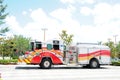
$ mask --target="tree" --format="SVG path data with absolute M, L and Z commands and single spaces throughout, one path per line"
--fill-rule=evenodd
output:
M 2 35 L 10 30 L 9 29 L 8 27 L 4 27 L 6 26 L 2 24 L 5 24 L 5 19 L 8 14 L 8 13 L 5 12 L 5 10 L 7 6 L 8 5 L 4 5 L 3 2 L 5 0 L 0 0 L 0 35 L 4 36 Z M 5 53 L 6 54 L 5 50 L 6 51 L 5 49 L 7 45 L 6 40 L 7 39 L 1 38 L 0 41 L 0 49 L 1 47 L 0 51 L 1 49 L 0 54 L 2 54 L 3 60 L 4 58 Z M 8 50 L 7 49 L 7 51 L 8 51 Z
M 66 46 L 71 44 L 73 40 L 72 37 L 73 39 L 73 35 L 71 33 L 70 35 L 66 33 L 68 32 L 66 30 L 62 30 L 62 33 L 59 34 L 60 38 L 64 41 L 63 42 Z
M 5 8 L 6 10 L 7 5 L 3 5 L 3 1 L 5 0 L 0 0 L 0 25 L 1 29 L 0 27 L 0 33 L 5 33 L 9 31 L 9 28 L 1 25 L 5 24 L 5 21 L 4 21 L 6 17 L 8 14 L 9 13 L 5 13 Z
M 120 57 L 120 40 L 119 42 L 116 46 L 117 55 L 116 55 L 119 59 Z
M 12 38 L 0 38 L 0 55 L 1 53 L 3 60 L 5 56 L 9 56 L 11 59 L 11 55 L 13 51 L 11 47 L 12 46 L 14 45 L 10 43 L 12 43 Z
M 0 38 L 0 54 L 4 60 L 5 55 L 6 56 L 10 57 L 10 59 L 14 57 L 20 56 L 19 55 L 19 54 L 24 52 L 28 50 L 29 48 L 29 43 L 31 39 L 29 38 L 24 37 L 21 35 L 15 35 L 14 37 Z
M 105 45 L 109 47 L 111 51 L 111 57 L 114 58 L 116 57 L 116 51 L 117 53 L 116 48 L 114 45 L 114 42 L 110 41 L 108 42 L 106 42 Z
M 15 44 L 15 48 L 19 54 L 21 54 L 28 50 L 29 50 L 29 43 L 31 40 L 31 38 L 27 38 L 21 35 L 14 35 L 14 37 L 13 41 Z

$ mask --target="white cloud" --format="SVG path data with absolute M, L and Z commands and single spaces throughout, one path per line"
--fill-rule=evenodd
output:
M 34 21 L 44 23 L 48 21 L 48 18 L 46 13 L 40 8 L 39 9 L 33 10 L 31 14 L 31 17 Z
M 26 36 L 32 37 L 33 39 L 42 40 L 43 40 L 43 31 L 40 29 L 45 28 L 49 29 L 46 32 L 46 40 L 57 38 L 59 38 L 59 33 L 63 30 L 67 30 L 68 33 L 76 35 L 79 30 L 80 24 L 80 23 L 73 19 L 72 18 L 72 13 L 74 10 L 75 9 L 71 6 L 70 6 L 66 9 L 57 9 L 49 14 L 47 14 L 44 10 L 40 8 L 32 11 L 30 14 L 30 16 L 33 21 L 34 22 L 29 22 L 23 27 L 20 26 L 18 22 L 14 16 L 11 16 L 6 19 L 8 25 L 9 24 L 11 27 L 13 32 L 20 33 Z
M 117 4 L 113 6 L 112 5 L 113 13 L 114 18 L 120 18 L 120 9 L 119 11 L 120 7 L 120 4 Z
M 23 33 L 23 31 L 18 22 L 17 21 L 15 16 L 10 16 L 6 17 L 6 25 L 7 23 L 13 33 L 15 34 L 19 34 Z
M 31 35 L 34 39 L 43 40 L 43 31 L 40 29 L 44 28 L 47 28 L 48 30 L 46 32 L 46 37 L 47 35 L 46 39 L 49 39 L 57 37 L 56 36 L 57 32 L 57 28 L 59 25 L 58 21 L 54 20 L 54 19 L 49 17 L 49 14 L 48 14 L 40 8 L 35 10 L 34 9 L 31 13 L 31 16 L 30 17 L 32 18 L 33 22 L 27 24 L 24 28 L 25 30 L 29 31 L 28 33 L 30 34 L 28 35 Z M 30 32 L 31 32 L 33 33 L 29 33 Z M 55 32 L 56 34 L 54 34 Z
M 92 10 L 90 8 L 86 7 L 81 7 L 80 13 L 86 15 L 84 16 L 89 16 L 92 12 Z
M 94 22 L 94 23 L 96 26 L 101 27 L 103 28 L 102 33 L 107 34 L 106 36 L 104 35 L 102 36 L 108 37 L 108 36 L 113 39 L 114 42 L 113 35 L 117 35 L 115 34 L 119 35 L 120 33 L 120 26 L 119 28 L 120 24 L 120 11 L 118 9 L 120 8 L 120 4 L 116 4 L 112 5 L 105 3 L 99 3 L 98 6 L 97 4 L 93 10 Z M 120 36 L 118 36 L 117 39 L 120 40 Z M 104 29 L 104 33 L 103 31 Z
M 120 4 L 117 4 L 111 5 L 107 3 L 99 3 L 95 5 L 93 9 L 92 9 L 88 7 L 83 7 L 80 12 L 82 12 L 80 13 L 84 15 L 87 16 L 85 15 L 93 16 L 94 25 L 93 30 L 93 32 L 97 33 L 96 32 L 96 31 L 100 34 L 96 34 L 97 35 L 95 36 L 99 35 L 99 37 L 102 41 L 102 38 L 104 42 L 106 37 L 107 38 L 111 36 L 112 37 L 113 35 L 120 34 L 120 26 L 119 28 L 120 24 L 120 11 L 118 9 L 120 8 Z M 94 34 L 94 33 L 91 32 L 91 34 Z M 120 39 L 120 35 L 118 38 Z M 88 14 L 92 13 L 91 14 L 91 15 Z M 92 27 L 91 28 L 92 30 Z
M 46 32 L 46 40 L 57 38 L 59 38 L 59 35 L 58 35 L 61 31 L 62 30 L 67 30 L 68 33 L 74 35 L 74 42 L 89 42 L 106 41 L 108 37 L 109 38 L 116 34 L 120 34 L 120 27 L 119 29 L 120 23 L 120 12 L 118 9 L 120 8 L 120 4 L 111 5 L 106 3 L 97 3 L 99 4 L 95 4 L 95 6 L 93 6 L 93 8 L 86 7 L 88 6 L 81 7 L 80 15 L 83 14 L 82 16 L 91 16 L 94 18 L 90 20 L 93 20 L 94 24 L 86 25 L 82 25 L 82 23 L 76 19 L 72 17 L 75 17 L 74 13 L 77 12 L 78 7 L 77 9 L 75 6 L 69 4 L 68 7 L 64 8 L 60 8 L 56 9 L 53 11 L 48 13 L 44 10 L 41 8 L 40 8 L 33 10 L 29 10 L 28 16 L 32 19 L 33 22 L 29 22 L 23 27 L 21 27 L 18 21 L 17 21 L 15 16 L 10 16 L 6 18 L 7 24 L 9 24 L 13 32 L 18 34 L 22 34 L 34 38 L 32 39 L 43 40 L 43 31 L 40 29 L 45 28 L 49 29 Z M 71 3 L 74 3 L 73 0 L 71 0 L 70 4 Z M 88 0 L 79 0 L 82 1 L 90 1 Z M 90 3 L 94 3 L 95 0 L 90 0 L 92 1 L 94 1 Z M 69 0 L 67 0 L 65 1 L 69 2 Z
M 52 16 L 56 18 L 57 19 L 61 20 L 62 21 L 66 21 L 70 19 L 72 15 L 71 14 L 68 10 L 67 12 L 66 9 L 59 8 L 61 9 L 58 9 L 52 12 L 51 15 Z
M 27 15 L 27 11 L 23 11 L 22 13 L 23 15 Z
M 66 31 L 70 34 L 72 34 L 76 35 L 79 31 L 80 27 L 80 23 L 72 18 L 73 16 L 72 12 L 73 14 L 75 10 L 76 9 L 72 6 L 69 6 L 65 9 L 61 8 L 57 9 L 50 13 L 50 15 L 56 19 L 59 23 L 59 28 L 60 32 L 62 30 L 68 30 Z M 76 38 L 77 40 L 77 37 L 73 37 Z
M 95 3 L 95 0 L 79 0 L 77 1 L 83 4 L 88 3 L 88 4 L 92 4 Z
M 94 23 L 97 24 L 102 24 L 108 22 L 114 17 L 113 14 L 113 10 L 111 5 L 106 3 L 98 3 L 100 4 L 96 4 L 93 9 L 92 9 L 88 7 L 82 7 L 80 11 L 80 13 L 84 15 L 88 15 L 92 14 L 92 15 L 94 18 Z
M 59 12 L 55 13 L 54 15 L 56 16 L 52 16 L 50 12 L 50 14 L 48 14 L 42 9 L 40 8 L 35 10 L 34 9 L 31 13 L 31 16 L 30 17 L 32 18 L 33 22 L 27 23 L 27 25 L 25 25 L 24 30 L 26 30 L 26 34 L 31 35 L 32 38 L 40 40 L 43 40 L 43 31 L 40 29 L 45 28 L 49 29 L 46 31 L 46 37 L 47 35 L 46 39 L 49 40 L 47 39 L 59 38 L 59 34 L 61 31 L 62 30 L 68 30 L 70 34 L 71 31 L 69 30 L 71 30 L 70 27 L 74 29 L 72 26 L 74 26 L 79 25 L 79 24 L 71 19 L 71 15 L 66 15 L 68 14 L 64 15 L 63 16 L 65 10 L 66 13 L 66 10 L 62 9 L 54 10 Z M 72 8 L 67 8 L 68 11 L 71 11 Z M 56 14 L 60 12 L 59 11 L 60 10 L 61 14 Z M 68 17 L 66 21 L 66 18 L 65 20 L 66 16 Z M 60 17 L 57 17 L 57 15 L 60 16 Z M 61 16 L 63 18 L 60 18 Z
M 94 17 L 95 19 L 94 20 L 95 24 L 102 24 L 108 22 L 114 17 L 113 14 L 112 6 L 110 4 L 104 3 L 99 3 L 101 4 L 97 4 L 94 9 L 93 12 Z
M 90 16 L 88 15 L 92 14 L 90 15 L 94 17 L 94 24 L 97 24 L 95 25 L 100 24 L 110 23 L 110 21 L 115 20 L 116 20 L 120 19 L 120 11 L 118 9 L 120 8 L 120 4 L 111 5 L 107 3 L 99 3 L 95 5 L 93 9 L 92 9 L 88 7 L 81 7 L 80 12 L 82 14 L 86 16 Z
M 29 11 L 32 12 L 33 11 L 30 7 Z

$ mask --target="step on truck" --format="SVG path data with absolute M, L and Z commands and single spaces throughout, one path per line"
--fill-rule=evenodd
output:
M 26 52 L 25 51 L 25 55 L 19 56 L 18 62 L 22 63 L 23 62 L 27 64 L 31 64 L 38 65 L 42 68 L 44 69 L 48 69 L 51 68 L 52 65 L 63 65 L 74 64 L 84 66 L 82 67 L 99 68 L 101 64 L 102 65 L 109 65 L 111 63 L 110 52 L 110 48 L 108 46 L 102 45 L 91 43 L 77 43 L 73 45 L 65 46 L 61 40 L 50 40 L 52 41 L 42 42 L 36 41 L 32 41 L 30 44 L 31 50 Z

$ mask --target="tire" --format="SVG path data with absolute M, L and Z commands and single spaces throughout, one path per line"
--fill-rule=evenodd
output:
M 81 66 L 84 68 L 89 68 L 89 65 L 84 65 L 86 66 Z
M 89 68 L 99 68 L 100 66 L 100 65 L 97 59 L 92 59 L 90 62 L 89 66 L 91 67 Z
M 52 64 L 51 60 L 49 59 L 43 59 L 41 63 L 40 62 L 40 67 L 43 69 L 50 69 Z

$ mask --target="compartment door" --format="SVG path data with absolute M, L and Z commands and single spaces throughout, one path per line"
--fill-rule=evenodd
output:
M 89 54 L 89 49 L 85 47 L 82 47 L 78 49 L 78 63 L 81 64 L 88 64 L 89 62 L 88 58 L 89 59 L 88 57 L 89 55 L 88 52 Z

